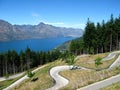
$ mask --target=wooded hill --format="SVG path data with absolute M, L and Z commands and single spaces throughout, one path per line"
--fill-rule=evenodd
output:
M 64 60 L 70 56 L 71 52 L 74 54 L 79 54 L 88 53 L 93 54 L 98 53 L 102 53 L 120 49 L 120 16 L 117 18 L 113 18 L 113 15 L 111 15 L 111 17 L 106 23 L 103 19 L 102 23 L 97 23 L 97 25 L 96 25 L 88 19 L 85 29 L 85 31 L 82 37 L 74 40 L 73 39 L 70 45 L 70 52 L 67 51 L 63 52 L 58 51 L 60 50 L 55 50 L 46 52 L 40 51 L 41 52 L 36 52 L 29 49 L 31 48 L 26 48 L 26 50 L 19 53 L 13 50 L 12 51 L 8 50 L 8 52 L 2 53 L 0 53 L 0 76 L 7 76 L 11 74 L 16 74 L 16 73 L 25 71 L 38 66 L 38 65 L 42 65 L 46 63 L 51 62 L 59 58 L 61 58 Z
M 85 29 L 85 31 L 83 35 L 80 39 L 74 40 L 71 42 L 70 49 L 71 52 L 77 54 L 89 53 L 91 54 L 100 53 L 107 52 L 115 50 L 119 50 L 120 48 L 120 16 L 116 18 L 112 17 L 114 16 L 112 14 L 110 18 L 106 23 L 103 19 L 102 23 L 99 23 L 99 22 L 95 25 L 96 24 L 88 19 Z
M 0 76 L 9 76 L 11 74 L 15 74 L 19 72 L 24 72 L 22 71 L 31 70 L 29 69 L 39 66 L 37 65 L 42 65 L 46 63 L 51 62 L 59 58 L 61 54 L 58 50 L 49 51 L 47 52 L 42 52 L 44 51 L 36 52 L 29 49 L 31 48 L 26 48 L 26 50 L 25 51 L 21 51 L 20 53 L 15 52 L 17 51 L 11 50 L 13 51 L 8 50 L 8 52 L 2 53 L 0 55 Z

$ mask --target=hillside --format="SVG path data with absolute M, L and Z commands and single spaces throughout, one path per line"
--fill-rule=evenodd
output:
M 55 48 L 56 49 L 63 51 L 65 50 L 69 50 L 69 47 L 71 43 L 71 41 L 68 41 L 60 45 Z
M 72 40 L 66 42 L 60 45 L 55 48 L 56 49 L 61 50 L 59 51 L 69 50 L 69 49 L 72 41 L 73 42 L 75 41 L 80 42 L 81 38 L 80 36 L 80 38 L 76 38 Z
M 92 67 L 93 69 L 89 70 L 83 70 L 85 69 L 81 70 L 82 69 L 66 70 L 59 73 L 59 74 L 63 76 L 69 80 L 69 84 L 59 90 L 72 90 L 77 89 L 84 86 L 97 82 L 98 82 L 107 78 L 109 78 L 115 75 L 119 74 L 120 70 L 119 66 L 118 68 L 112 68 L 111 70 L 105 69 L 102 70 L 102 69 L 101 68 L 110 66 L 116 59 L 117 57 L 118 59 L 119 52 L 114 58 L 113 56 L 110 60 L 104 61 L 101 62 L 104 64 L 99 65 L 101 66 L 96 67 L 94 61 L 97 57 L 101 57 L 102 58 L 111 56 L 107 54 L 110 54 L 108 53 L 103 53 L 101 54 L 97 54 L 88 56 L 80 55 L 83 57 L 77 56 L 76 59 L 76 63 L 75 61 L 74 65 L 91 68 Z M 49 72 L 51 69 L 52 68 L 56 66 L 66 65 L 67 63 L 64 61 L 60 59 L 59 59 L 55 61 L 47 64 L 43 66 L 45 67 L 43 68 L 42 68 L 35 73 L 35 75 L 31 78 L 29 78 L 25 80 L 20 84 L 16 86 L 13 88 L 11 89 L 14 90 L 24 90 L 28 89 L 37 90 L 44 90 L 53 86 L 54 85 L 53 80 L 50 76 Z M 35 81 L 32 81 L 32 80 L 37 77 L 39 79 Z M 92 70 L 94 69 L 96 68 L 97 68 L 101 69 L 100 71 L 96 70 Z
M 48 38 L 63 37 L 78 37 L 82 36 L 83 32 L 83 30 L 81 29 L 68 28 L 62 27 L 57 27 L 50 25 L 46 24 L 42 22 L 37 25 L 13 25 L 6 21 L 2 20 L 0 20 L 0 41 L 4 41 L 15 40 L 30 39 L 43 38 Z

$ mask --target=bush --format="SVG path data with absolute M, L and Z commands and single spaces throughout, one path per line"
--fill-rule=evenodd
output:
M 100 61 L 103 59 L 100 57 L 99 57 L 95 59 L 95 65 L 97 66 L 103 63 Z
M 32 72 L 28 70 L 27 75 L 29 78 L 33 77 L 35 73 L 32 73 Z
M 74 59 L 74 55 L 69 55 L 66 60 L 66 64 L 67 62 L 69 65 L 73 65 L 75 63 Z

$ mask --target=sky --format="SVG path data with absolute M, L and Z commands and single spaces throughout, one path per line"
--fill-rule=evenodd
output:
M 40 23 L 41 22 L 45 22 L 43 23 L 54 25 L 54 26 L 67 27 L 80 28 L 84 29 L 85 26 L 88 18 L 92 21 L 96 23 L 98 22 L 102 22 L 103 18 L 106 21 L 110 19 L 110 15 L 113 14 L 114 17 L 118 17 L 120 14 L 120 0 L 0 0 L 0 19 L 6 20 L 12 24 L 20 24 L 18 25 L 27 24 L 36 25 Z

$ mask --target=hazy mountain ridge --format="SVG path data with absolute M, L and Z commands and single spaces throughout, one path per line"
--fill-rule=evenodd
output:
M 83 34 L 83 30 L 82 29 L 66 28 L 61 27 L 57 27 L 50 25 L 42 23 L 42 22 L 37 25 L 13 25 L 6 21 L 2 20 L 0 20 L 0 41 L 4 41 L 15 40 L 30 39 L 41 38 L 48 38 L 63 37 L 79 37 Z

